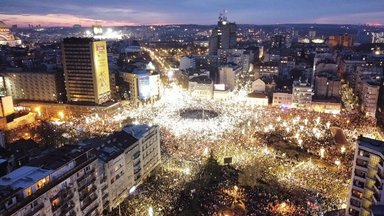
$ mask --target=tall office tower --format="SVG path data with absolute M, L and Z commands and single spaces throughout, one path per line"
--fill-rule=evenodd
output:
M 62 45 L 65 82 L 68 102 L 88 104 L 101 104 L 107 102 L 110 98 L 110 88 L 108 64 L 106 41 L 97 41 L 91 38 L 65 38 Z
M 236 47 L 237 43 L 237 34 L 236 36 L 237 27 L 235 23 L 228 22 L 227 19 L 226 15 L 223 13 L 224 14 L 220 14 L 218 23 L 217 27 L 212 30 L 212 33 L 209 42 L 209 54 L 212 55 L 216 55 L 218 49 L 231 49 Z
M 384 191 L 383 189 L 384 171 L 384 142 L 360 136 L 358 138 L 355 152 L 351 183 L 350 188 L 349 200 L 347 204 L 346 215 L 352 216 L 369 215 L 373 215 L 373 205 L 377 207 L 384 204 L 384 198 L 382 199 Z

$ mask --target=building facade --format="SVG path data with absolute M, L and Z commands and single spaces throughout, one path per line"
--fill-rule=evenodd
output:
M 119 75 L 122 79 L 128 86 L 128 97 L 131 103 L 135 105 L 139 105 L 141 103 L 152 103 L 159 99 L 160 95 L 160 82 L 161 82 L 159 74 L 154 74 L 147 70 L 134 70 L 132 73 L 120 72 Z
M 242 67 L 237 65 L 228 64 L 219 68 L 219 83 L 221 84 L 225 84 L 225 88 L 231 91 L 235 89 L 237 86 L 239 78 L 239 76 L 242 70 Z
M 313 92 L 312 86 L 308 83 L 303 83 L 299 81 L 295 81 L 293 84 L 292 93 L 292 105 L 296 107 L 307 107 L 311 104 L 312 100 Z
M 346 215 L 350 216 L 371 215 L 372 206 L 374 205 L 383 204 L 383 184 L 382 182 L 384 178 L 384 142 L 360 136 L 357 140 L 357 143 L 355 151 L 354 162 L 352 172 L 349 199 L 346 210 Z
M 209 40 L 209 54 L 212 55 L 216 55 L 219 48 L 220 49 L 231 49 L 236 47 L 237 43 L 237 25 L 234 23 L 228 22 L 228 21 L 226 16 L 222 14 L 221 16 L 220 14 L 219 20 L 217 26 L 212 31 L 212 33 Z
M 195 76 L 189 79 L 188 88 L 189 92 L 193 97 L 205 99 L 211 99 L 213 98 L 214 86 L 213 82 L 208 76 L 204 75 L 199 75 L 201 76 Z
M 63 80 L 61 75 L 57 72 L 52 73 L 30 72 L 18 72 L 16 73 L 8 72 L 3 74 L 3 77 L 7 94 L 13 97 L 14 100 L 34 101 L 55 102 L 61 102 L 65 101 L 65 92 Z
M 107 47 L 105 41 L 99 41 L 89 38 L 65 38 L 62 44 L 63 59 L 65 82 L 68 102 L 81 103 L 102 104 L 110 100 L 111 91 L 110 90 L 110 84 L 107 54 Z
M 275 106 L 286 107 L 290 107 L 292 103 L 292 94 L 288 93 L 283 93 L 275 92 L 277 93 L 273 93 L 272 105 Z

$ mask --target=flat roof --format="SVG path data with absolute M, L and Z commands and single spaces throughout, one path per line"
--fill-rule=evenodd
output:
M 32 185 L 39 180 L 45 177 L 50 175 L 53 171 L 51 170 L 47 170 L 39 168 L 41 167 L 23 166 L 4 176 L 0 178 L 0 185 L 3 186 L 9 186 L 13 189 L 22 188 L 26 188 Z
M 359 136 L 357 140 L 359 146 L 365 147 L 373 150 L 377 152 L 379 152 L 384 155 L 384 142 L 382 141 L 369 138 L 361 136 Z
M 38 167 L 49 170 L 55 170 L 66 164 L 74 159 L 78 157 L 86 152 L 87 151 L 83 149 L 79 149 L 79 146 L 75 145 L 66 145 L 57 149 L 52 149 L 41 153 L 39 157 L 37 157 L 32 160 L 28 162 L 28 165 Z
M 153 127 L 155 126 L 150 126 L 145 124 L 141 124 L 139 125 L 127 125 L 127 126 L 123 128 L 123 132 L 124 131 L 130 134 L 137 139 L 139 139 L 143 137 L 143 135 Z

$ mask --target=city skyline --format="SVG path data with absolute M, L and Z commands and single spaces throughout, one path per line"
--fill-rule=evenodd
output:
M 114 0 L 106 2 L 98 0 L 92 1 L 75 1 L 55 2 L 43 0 L 35 1 L 22 0 L 18 1 L 4 0 L 0 12 L 0 19 L 9 25 L 16 24 L 22 26 L 34 25 L 51 26 L 71 26 L 75 24 L 80 24 L 84 26 L 90 26 L 94 24 L 99 24 L 107 26 L 140 25 L 183 24 L 215 24 L 220 11 L 227 10 L 229 20 L 241 24 L 278 24 L 301 23 L 332 24 L 363 24 L 382 25 L 384 21 L 384 15 L 380 9 L 384 7 L 384 1 L 373 0 L 367 5 L 365 1 L 357 0 L 348 1 L 342 0 L 337 2 L 337 8 L 332 0 L 313 2 L 302 0 L 293 1 L 263 0 L 254 1 L 248 0 L 242 1 L 240 5 L 236 0 L 223 1 L 215 0 L 207 2 L 199 0 L 177 1 L 171 0 L 136 2 L 125 2 Z

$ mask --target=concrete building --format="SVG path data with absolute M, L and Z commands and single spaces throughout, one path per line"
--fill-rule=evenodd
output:
M 337 75 L 336 73 L 329 71 L 321 71 L 323 72 L 316 73 L 314 82 L 315 84 L 315 97 L 325 99 L 330 98 L 334 98 L 339 99 L 340 97 L 341 80 L 340 79 Z
M 218 49 L 218 53 L 217 54 L 220 65 L 225 65 L 229 63 L 237 64 L 238 65 L 242 66 L 242 73 L 246 74 L 249 72 L 251 59 L 253 58 L 250 54 L 250 52 L 245 50 L 246 49 Z
M 7 215 L 19 216 L 32 215 L 94 215 L 101 214 L 102 209 L 98 175 L 98 169 L 97 158 L 88 151 L 82 151 L 74 146 L 58 149 L 31 162 L 32 166 L 24 166 L 12 172 L 1 178 L 0 185 L 2 189 L 9 188 L 3 192 L 0 207 L 0 213 Z
M 292 105 L 296 107 L 303 107 L 301 108 L 307 107 L 311 104 L 312 100 L 313 92 L 312 86 L 309 83 L 297 81 L 294 81 L 293 83 L 292 94 Z
M 329 36 L 328 38 L 328 42 L 329 46 L 333 47 L 340 46 L 348 48 L 352 47 L 353 43 L 353 39 L 351 35 L 345 34 L 346 35 Z
M 263 93 L 259 92 L 252 92 L 247 95 L 246 101 L 246 105 L 254 107 L 257 106 L 268 106 L 268 96 Z
M 56 102 L 65 102 L 65 91 L 63 79 L 62 75 L 57 72 L 17 72 L 5 72 L 3 76 L 6 91 L 8 95 L 12 96 L 14 100 L 31 101 Z
M 237 43 L 237 34 L 236 36 L 237 27 L 235 23 L 228 22 L 227 17 L 223 14 L 219 15 L 219 20 L 217 26 L 212 31 L 212 33 L 209 40 L 209 54 L 212 55 L 216 55 L 218 51 L 218 49 L 231 49 L 236 47 Z
M 365 80 L 367 81 L 363 82 L 362 91 L 360 97 L 361 103 L 361 107 L 362 111 L 366 116 L 375 117 L 377 109 L 378 99 L 380 88 L 380 83 Z
M 272 35 L 271 42 L 271 48 L 275 49 L 279 49 L 287 47 L 286 46 L 286 37 L 283 35 L 274 35 L 273 37 Z
M 105 41 L 97 41 L 91 38 L 65 38 L 62 44 L 63 59 L 65 82 L 68 102 L 84 104 L 102 104 L 110 100 L 110 84 L 107 54 L 107 47 Z
M 371 215 L 372 205 L 380 205 L 384 204 L 382 197 L 383 197 L 383 186 L 382 182 L 384 178 L 384 142 L 360 136 L 357 140 L 355 151 L 354 162 L 352 172 L 349 199 L 346 210 L 346 215 L 350 216 Z
M 251 88 L 251 92 L 263 92 L 263 94 L 266 90 L 266 84 L 263 80 L 259 79 L 258 79 L 253 82 L 252 83 Z
M 21 44 L 21 40 L 13 34 L 9 28 L 4 22 L 0 21 L 0 45 L 4 45 L 13 46 L 19 45 Z
M 180 64 L 179 68 L 180 70 L 195 69 L 196 67 L 196 62 L 194 57 L 190 56 L 183 56 L 180 60 Z
M 214 85 L 213 81 L 209 78 L 209 76 L 204 75 L 200 75 L 198 76 L 194 76 L 190 78 L 188 88 L 190 94 L 194 97 L 204 99 L 212 99 L 213 97 L 214 89 Z
M 29 215 L 45 215 L 49 216 L 70 215 L 102 215 L 104 210 L 108 211 L 116 207 L 140 184 L 149 176 L 161 161 L 160 150 L 160 135 L 158 126 L 138 125 L 129 125 L 122 130 L 104 138 L 93 139 L 84 141 L 77 145 L 64 146 L 55 150 L 41 153 L 37 158 L 28 162 L 28 166 L 24 166 L 0 178 L 0 215 L 7 215 L 22 216 Z
M 6 117 L 14 113 L 15 112 L 13 102 L 13 100 L 11 96 L 0 96 L 0 118 L 2 117 Z
M 225 84 L 226 89 L 233 91 L 237 86 L 239 78 L 239 74 L 241 73 L 242 69 L 242 67 L 234 64 L 228 64 L 224 66 L 221 66 L 219 69 L 219 84 Z
M 272 104 L 274 106 L 286 107 L 290 107 L 292 103 L 292 94 L 288 93 L 284 93 L 276 92 L 277 93 L 273 93 Z
M 120 72 L 119 75 L 128 86 L 128 97 L 131 103 L 135 105 L 139 105 L 141 103 L 152 103 L 157 100 L 160 96 L 160 75 L 148 70 L 134 70 L 132 73 Z
M 254 68 L 255 76 L 256 77 L 270 76 L 274 76 L 278 75 L 279 71 L 279 63 L 277 62 L 267 62 L 263 63 L 259 63 L 255 64 Z
M 100 174 L 100 184 L 103 206 L 103 208 L 109 211 L 118 206 L 129 194 L 133 192 L 138 185 L 142 183 L 143 180 L 147 178 L 160 162 L 161 158 L 160 153 L 160 136 L 158 126 L 136 125 L 130 125 L 122 130 L 102 139 L 93 139 L 85 141 L 82 145 L 93 148 L 92 152 L 99 158 Z

